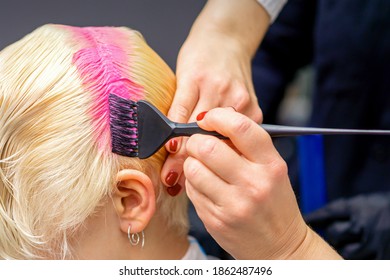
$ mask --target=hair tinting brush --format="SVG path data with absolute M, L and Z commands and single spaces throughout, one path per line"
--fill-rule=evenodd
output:
M 180 136 L 190 136 L 194 134 L 201 134 L 212 135 L 222 139 L 227 139 L 226 137 L 214 131 L 207 131 L 202 129 L 195 123 L 189 123 L 185 124 L 172 122 L 156 108 L 146 101 L 141 101 L 135 102 L 118 96 L 114 94 L 109 94 L 110 123 L 112 144 L 112 152 L 121 155 L 131 157 L 148 158 L 159 150 L 166 142 L 172 138 Z M 348 129 L 314 128 L 272 125 L 262 124 L 261 126 L 273 137 L 308 135 L 322 134 L 327 135 L 390 135 L 390 130 L 370 130 Z

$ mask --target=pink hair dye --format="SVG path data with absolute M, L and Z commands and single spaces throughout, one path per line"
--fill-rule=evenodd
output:
M 100 148 L 107 147 L 107 143 L 111 143 L 110 138 L 110 126 L 108 97 L 111 92 L 123 98 L 138 101 L 144 97 L 143 87 L 131 80 L 129 73 L 124 73 L 125 69 L 131 69 L 131 62 L 128 53 L 132 48 L 131 39 L 128 33 L 121 29 L 110 27 L 67 27 L 74 35 L 85 47 L 76 52 L 73 57 L 73 63 L 77 68 L 83 81 L 84 86 L 92 93 L 94 100 L 94 104 L 91 111 L 95 125 L 98 144 Z

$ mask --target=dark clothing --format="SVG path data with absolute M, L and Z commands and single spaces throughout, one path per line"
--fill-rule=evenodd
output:
M 372 129 L 390 129 L 390 0 L 289 0 L 285 7 L 266 35 L 253 62 L 253 79 L 259 102 L 264 114 L 264 123 L 275 123 L 277 110 L 288 85 L 294 78 L 298 69 L 311 64 L 315 72 L 312 113 L 307 126 Z M 305 217 L 307 221 L 314 229 L 323 234 L 324 238 L 344 257 L 350 259 L 390 259 L 390 153 L 390 136 L 324 136 L 326 186 L 329 204 Z M 298 170 L 295 156 L 289 163 L 289 170 L 293 185 L 297 187 Z M 193 227 L 193 234 L 203 242 L 206 250 L 211 242 L 204 238 L 205 232 Z M 288 142 L 274 142 L 280 151 L 283 147 L 291 152 L 291 139 L 283 139 Z M 219 254 L 218 246 L 208 248 L 216 248 L 213 253 Z M 299 201 L 299 189 L 296 189 Z
M 298 69 L 310 64 L 314 70 L 315 79 L 311 115 L 307 125 L 317 127 L 376 129 L 390 129 L 390 0 L 290 0 L 267 34 L 253 62 L 253 77 L 255 88 L 264 116 L 264 123 L 275 123 L 277 110 L 288 85 L 293 79 Z M 390 173 L 390 136 L 324 136 L 325 178 L 327 195 L 329 204 L 305 217 L 307 222 L 316 230 L 344 257 L 350 259 L 390 259 L 390 222 Z M 290 173 L 295 190 L 299 195 L 299 187 L 297 157 L 289 157 Z
M 338 199 L 317 210 L 310 213 L 305 217 L 310 226 L 321 232 L 325 236 L 327 240 L 344 258 L 351 259 L 390 259 L 390 192 L 379 192 L 377 193 L 359 195 L 346 199 Z
M 307 126 L 373 129 L 390 129 L 390 0 L 289 0 L 276 22 L 271 26 L 254 60 L 253 67 L 253 78 L 260 105 L 263 110 L 265 123 L 274 123 L 278 106 L 285 92 L 286 87 L 293 79 L 298 69 L 309 64 L 313 66 L 315 73 L 315 82 L 312 107 L 313 111 Z M 386 136 L 382 137 L 364 136 L 328 136 L 324 138 L 325 158 L 325 168 L 329 200 L 377 191 L 390 190 L 390 138 Z

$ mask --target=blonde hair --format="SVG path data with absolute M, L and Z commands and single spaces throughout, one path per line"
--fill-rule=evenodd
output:
M 122 168 L 134 168 L 142 171 L 153 177 L 156 187 L 159 218 L 166 219 L 169 227 L 184 234 L 188 231 L 185 196 L 173 198 L 167 195 L 159 179 L 159 172 L 166 155 L 164 148 L 147 160 L 123 157 L 112 153 L 107 108 L 107 92 L 113 90 L 127 90 L 129 99 L 146 99 L 166 113 L 172 100 L 175 89 L 175 77 L 171 70 L 147 44 L 138 32 L 124 27 L 81 28 L 57 25 L 45 25 L 0 52 L 0 258 L 30 259 L 46 257 L 71 258 L 68 239 L 76 233 L 87 217 L 93 214 L 112 192 L 116 174 Z

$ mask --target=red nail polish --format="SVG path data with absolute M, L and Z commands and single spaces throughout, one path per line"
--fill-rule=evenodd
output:
M 173 140 L 170 140 L 169 147 L 170 153 L 171 151 L 173 153 L 177 151 L 178 145 L 178 141 L 176 139 L 171 139 Z
M 208 111 L 204 111 L 204 112 L 199 113 L 196 118 L 197 121 L 201 121 L 204 117 Z
M 178 195 L 181 191 L 182 189 L 181 185 L 177 184 L 175 185 L 167 188 L 167 191 L 170 196 L 174 196 Z
M 166 177 L 165 181 L 168 186 L 174 186 L 176 184 L 178 177 L 178 173 L 172 170 L 171 170 Z

